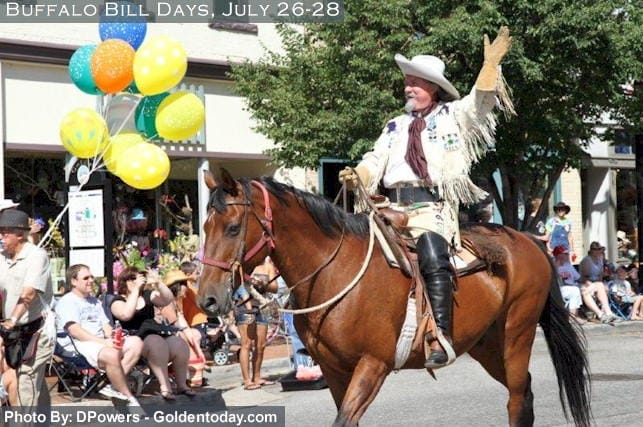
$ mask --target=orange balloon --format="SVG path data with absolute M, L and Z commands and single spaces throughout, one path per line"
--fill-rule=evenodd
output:
M 121 91 L 130 85 L 134 79 L 133 72 L 133 63 L 135 52 L 133 48 L 125 41 L 118 39 L 108 39 L 99 44 L 96 48 L 90 62 L 90 68 L 92 76 L 97 87 L 104 92 L 112 94 Z

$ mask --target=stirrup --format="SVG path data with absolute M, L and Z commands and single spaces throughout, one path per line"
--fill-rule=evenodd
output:
M 444 350 L 431 350 L 429 355 L 425 362 L 424 367 L 428 369 L 438 369 L 449 365 L 453 363 L 456 359 L 456 355 L 451 343 L 449 339 L 447 339 L 439 328 L 437 328 L 438 330 L 436 339 L 440 344 Z M 440 357 L 440 356 L 444 355 L 446 359 L 443 363 L 442 360 L 435 361 L 431 359 Z

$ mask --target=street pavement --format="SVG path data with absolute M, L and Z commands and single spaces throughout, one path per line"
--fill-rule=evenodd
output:
M 497 383 L 471 358 L 463 356 L 451 366 L 436 372 L 437 382 L 422 370 L 408 370 L 389 375 L 384 385 L 360 422 L 360 426 L 419 426 L 423 427 L 462 426 L 498 426 L 507 425 L 506 403 L 507 393 L 504 387 Z M 643 353 L 643 322 L 625 322 L 615 325 L 588 324 L 583 327 L 586 334 L 592 381 L 592 404 L 595 427 L 626 427 L 643 425 L 643 406 L 641 402 L 643 382 L 643 365 L 640 358 Z M 549 354 L 541 332 L 539 333 L 533 349 L 530 367 L 534 397 L 535 426 L 567 426 L 558 397 L 558 387 Z M 266 400 L 262 405 L 285 406 L 286 426 L 327 426 L 332 424 L 337 413 L 328 390 L 286 393 L 274 392 L 274 400 Z
M 451 367 L 437 371 L 438 381 L 434 381 L 423 370 L 405 371 L 390 375 L 379 394 L 366 413 L 359 425 L 372 426 L 487 426 L 506 425 L 506 390 L 492 379 L 477 363 L 467 356 L 463 356 Z M 583 326 L 587 339 L 593 384 L 592 405 L 596 427 L 643 425 L 643 407 L 640 403 L 643 369 L 640 356 L 643 352 L 643 322 L 624 322 L 616 325 L 588 324 Z M 240 406 L 261 407 L 279 406 L 285 408 L 286 426 L 321 426 L 332 425 L 336 412 L 329 390 L 283 392 L 280 383 L 250 391 L 243 389 L 237 363 L 213 368 L 206 376 L 209 383 L 194 400 L 180 395 L 176 404 L 206 405 L 214 410 Z M 534 345 L 530 369 L 535 400 L 536 426 L 567 426 L 558 398 L 558 388 L 548 352 L 540 330 Z M 265 360 L 262 372 L 265 377 L 276 379 L 291 371 L 288 357 L 274 357 Z M 168 405 L 158 396 L 146 396 L 140 399 L 143 406 Z M 96 405 L 93 399 L 85 404 Z

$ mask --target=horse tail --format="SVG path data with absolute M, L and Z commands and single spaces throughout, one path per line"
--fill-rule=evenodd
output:
M 591 396 L 591 384 L 589 368 L 586 350 L 586 341 L 585 336 L 578 323 L 570 319 L 569 313 L 565 307 L 560 290 L 560 281 L 556 267 L 544 248 L 541 242 L 537 242 L 547 258 L 551 269 L 550 291 L 544 308 L 539 320 L 539 324 L 542 328 L 556 374 L 559 388 L 559 396 L 565 417 L 569 420 L 568 414 L 570 410 L 576 426 L 585 427 L 590 426 L 592 419 L 590 400 Z

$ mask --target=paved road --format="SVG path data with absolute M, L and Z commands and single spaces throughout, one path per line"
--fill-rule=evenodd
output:
M 493 426 L 506 425 L 506 390 L 490 378 L 476 362 L 466 356 L 459 359 L 455 365 L 438 372 L 438 381 L 434 381 L 423 371 L 405 371 L 389 376 L 380 393 L 362 419 L 361 425 L 370 426 Z M 643 425 L 643 341 L 643 322 L 627 322 L 615 327 L 600 325 L 586 326 L 593 383 L 592 407 L 597 426 L 628 426 Z M 285 405 L 287 426 L 326 426 L 332 424 L 336 411 L 328 390 L 312 391 L 282 392 L 278 385 L 255 391 L 245 391 L 237 387 L 223 392 L 223 398 L 227 405 Z M 540 336 L 534 345 L 531 367 L 537 426 L 567 426 L 558 399 L 558 387 L 544 340 Z

